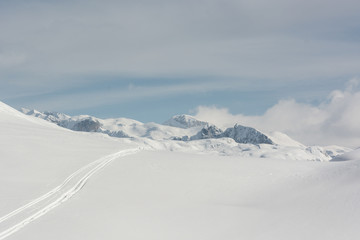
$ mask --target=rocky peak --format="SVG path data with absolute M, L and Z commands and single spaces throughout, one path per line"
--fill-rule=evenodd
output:
M 185 129 L 195 127 L 204 127 L 209 125 L 207 122 L 201 121 L 193 117 L 188 115 L 182 114 L 183 115 L 178 115 L 174 116 L 170 119 L 163 123 L 163 125 L 166 125 Z

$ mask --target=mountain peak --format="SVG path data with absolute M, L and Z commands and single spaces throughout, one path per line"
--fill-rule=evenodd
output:
M 192 116 L 184 114 L 180 115 L 176 115 L 171 118 L 162 124 L 165 125 L 186 129 L 196 127 L 204 127 L 209 125 L 207 122 L 201 121 Z
M 274 143 L 269 137 L 257 130 L 253 128 L 235 124 L 234 128 L 229 128 L 224 132 L 223 136 L 233 138 L 236 142 L 241 143 L 262 144 L 274 144 Z
M 236 124 L 234 127 L 226 129 L 224 132 L 220 129 L 213 125 L 205 127 L 194 136 L 190 137 L 190 140 L 196 140 L 214 138 L 232 138 L 235 142 L 239 143 L 250 144 L 275 144 L 272 140 L 264 134 L 253 128 L 243 126 Z

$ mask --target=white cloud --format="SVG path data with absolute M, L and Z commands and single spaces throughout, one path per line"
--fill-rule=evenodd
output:
M 55 76 L 63 75 L 101 73 L 130 74 L 140 76 L 171 76 L 184 74 L 197 75 L 232 76 L 248 79 L 253 78 L 288 81 L 309 78 L 341 76 L 358 73 L 360 47 L 354 30 L 360 20 L 359 15 L 360 5 L 358 1 L 351 0 L 337 1 L 333 0 L 291 1 L 280 0 L 268 1 L 233 0 L 223 1 L 218 0 L 196 1 L 55 1 L 49 2 L 29 0 L 24 2 L 14 1 L 0 5 L 0 28 L 2 32 L 0 36 L 1 48 L 17 51 L 27 56 L 27 63 L 15 70 L 27 73 L 26 77 L 47 76 L 36 83 L 40 86 L 58 84 L 56 79 L 48 80 Z M 80 79 L 63 79 L 69 86 Z M 0 82 L 7 80 L 5 75 Z
M 282 100 L 268 110 L 261 116 L 247 116 L 239 114 L 237 115 L 232 114 L 227 110 L 229 109 L 203 106 L 198 107 L 196 117 L 200 119 L 207 120 L 222 127 L 227 127 L 237 123 L 257 128 L 263 131 L 280 131 L 286 133 L 295 139 L 309 145 L 329 145 L 334 144 L 352 147 L 360 147 L 360 91 L 356 88 L 360 80 L 355 78 L 348 82 L 345 91 L 337 90 L 330 93 L 328 98 L 316 107 L 308 104 L 300 103 L 292 99 L 288 100 Z

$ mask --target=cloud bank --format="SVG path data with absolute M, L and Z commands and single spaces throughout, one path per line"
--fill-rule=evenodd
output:
M 38 87 L 49 86 L 69 86 L 82 80 L 77 76 L 84 74 L 107 73 L 123 75 L 150 76 L 203 75 L 239 77 L 249 82 L 253 79 L 264 79 L 285 82 L 348 75 L 352 76 L 358 73 L 360 48 L 358 42 L 358 36 L 360 2 L 353 0 L 337 1 L 333 0 L 291 1 L 280 0 L 266 1 L 235 0 L 179 1 L 112 1 L 106 0 L 42 1 L 38 0 L 20 1 L 15 0 L 0 2 L 0 88 L 3 81 L 16 81 L 17 85 L 26 85 L 29 80 Z M 59 80 L 59 76 L 67 76 Z
M 293 99 L 281 100 L 277 104 L 270 108 L 262 116 L 248 116 L 239 114 L 237 115 L 231 114 L 228 109 L 211 106 L 199 106 L 196 111 L 196 117 L 200 119 L 209 121 L 216 125 L 223 127 L 228 127 L 236 123 L 254 127 L 265 132 L 274 131 L 280 131 L 307 145 L 336 145 L 352 147 L 360 147 L 360 102 L 359 79 L 352 79 L 347 84 L 345 90 L 336 90 L 330 93 L 327 99 L 316 106 L 308 104 L 300 103 Z

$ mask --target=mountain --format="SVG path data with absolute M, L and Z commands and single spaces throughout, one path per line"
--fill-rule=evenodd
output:
M 190 140 L 196 140 L 214 138 L 222 138 L 226 137 L 234 139 L 238 143 L 263 144 L 273 144 L 270 138 L 253 128 L 237 125 L 232 128 L 228 128 L 224 132 L 215 126 L 203 121 L 200 121 L 193 117 L 188 115 L 177 115 L 166 121 L 163 125 L 154 123 L 146 123 L 146 124 L 133 120 L 121 118 L 117 119 L 100 119 L 85 115 L 73 117 L 60 113 L 54 112 L 40 112 L 36 110 L 20 109 L 23 113 L 49 121 L 66 128 L 77 131 L 94 132 L 99 132 L 104 133 L 110 136 L 119 137 L 147 137 L 158 140 L 163 139 Z M 189 137 L 183 136 L 179 137 L 179 132 L 188 133 L 197 133 Z
M 56 124 L 61 127 L 67 128 L 75 131 L 96 132 L 100 132 L 100 127 L 101 125 L 99 121 L 95 118 L 90 116 L 84 115 L 76 117 L 71 117 L 65 114 L 56 112 L 50 112 L 48 111 L 42 112 L 35 110 L 31 110 L 24 108 L 22 108 L 19 110 L 27 115 L 37 117 Z
M 195 134 L 201 127 L 203 125 L 186 117 L 189 121 L 189 127 L 192 123 L 194 126 L 190 128 L 181 128 L 168 125 L 163 125 L 155 123 L 144 123 L 131 119 L 124 118 L 102 119 L 87 115 L 73 116 L 69 116 L 65 114 L 54 112 L 44 111 L 46 112 L 40 112 L 36 110 L 29 110 L 23 108 L 19 110 L 30 116 L 37 117 L 56 124 L 59 126 L 76 131 L 95 132 L 103 133 L 113 137 L 124 138 L 136 138 L 140 137 L 149 138 L 155 140 L 159 140 L 170 139 L 175 137 L 179 137 L 185 134 L 190 135 Z
M 234 139 L 236 143 L 253 144 L 274 144 L 274 142 L 267 136 L 254 128 L 242 126 L 237 124 L 234 127 L 226 129 L 224 132 L 220 129 L 213 125 L 207 126 L 202 129 L 195 135 L 190 137 L 189 140 L 197 140 L 215 138 L 229 138 Z M 186 140 L 186 137 L 182 137 L 181 140 Z
M 204 139 L 219 138 L 223 137 L 223 131 L 214 125 L 209 125 L 211 126 L 206 126 L 199 131 L 196 135 L 190 137 L 190 140 L 199 140 Z
M 285 134 L 277 132 L 273 132 L 268 135 L 261 132 L 253 128 L 244 126 L 237 124 L 233 127 L 223 130 L 215 126 L 187 115 L 177 115 L 164 123 L 165 125 L 154 123 L 143 123 L 135 120 L 124 118 L 102 119 L 86 115 L 74 116 L 69 116 L 61 113 L 51 112 L 40 112 L 35 110 L 21 109 L 22 112 L 28 115 L 48 121 L 62 127 L 76 131 L 93 132 L 103 133 L 112 137 L 123 138 L 128 138 L 146 148 L 156 150 L 168 150 L 182 152 L 214 152 L 223 155 L 231 155 L 247 157 L 276 158 L 280 159 L 329 161 L 334 157 L 350 150 L 346 148 L 334 146 L 328 146 L 324 147 L 314 146 L 308 147 L 295 141 Z
M 209 125 L 209 123 L 202 121 L 198 120 L 195 118 L 191 116 L 183 114 L 184 115 L 176 115 L 171 118 L 163 123 L 163 125 L 167 125 L 169 126 L 181 128 L 186 129 L 196 127 L 205 127 Z
M 237 125 L 232 128 L 228 128 L 224 132 L 215 126 L 203 121 L 200 121 L 193 117 L 188 115 L 177 115 L 166 121 L 163 125 L 154 123 L 142 123 L 134 120 L 121 118 L 117 119 L 100 119 L 85 115 L 73 117 L 60 113 L 54 112 L 40 112 L 36 110 L 20 109 L 23 113 L 49 121 L 66 128 L 77 131 L 94 132 L 99 132 L 104 133 L 110 136 L 123 138 L 138 137 L 145 137 L 157 140 L 171 139 L 188 141 L 186 140 L 197 140 L 215 138 L 232 138 L 238 143 L 261 144 L 273 144 L 272 140 L 264 134 L 253 128 Z M 179 136 L 180 133 L 187 134 L 194 134 L 190 137 L 187 135 Z
M 269 137 L 255 129 L 250 127 L 247 127 L 236 124 L 233 128 L 228 128 L 223 134 L 224 137 L 228 137 L 234 139 L 236 142 L 241 143 L 262 144 L 274 144 L 272 140 Z

